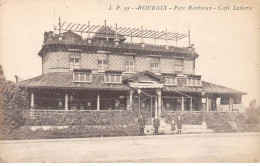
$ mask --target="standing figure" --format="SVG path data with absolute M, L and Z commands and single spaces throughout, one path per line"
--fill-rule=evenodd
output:
M 158 129 L 160 125 L 160 121 L 158 117 L 156 116 L 153 120 L 153 124 L 155 132 L 154 134 L 157 135 L 159 134 Z
M 142 114 L 141 114 L 139 118 L 138 117 L 138 122 L 140 131 L 140 135 L 144 135 L 145 121 L 145 119 Z
M 172 134 L 174 134 L 175 129 L 175 125 L 176 125 L 174 120 L 172 118 L 171 127 Z
M 177 126 L 178 130 L 177 134 L 181 134 L 182 123 L 182 119 L 180 115 L 178 115 L 177 118 Z

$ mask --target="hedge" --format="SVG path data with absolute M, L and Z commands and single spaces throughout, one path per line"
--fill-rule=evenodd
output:
M 17 139 L 15 140 L 28 139 L 51 139 L 72 138 L 76 138 L 97 137 L 103 137 L 124 136 L 131 136 L 138 135 L 139 130 L 137 125 L 129 125 L 125 126 L 121 125 L 117 126 L 107 125 L 105 126 L 71 126 L 67 128 L 63 129 L 58 129 L 56 128 L 48 130 L 39 129 L 32 131 L 29 127 L 25 127 L 20 129 L 11 131 L 8 133 L 2 133 L 1 138 L 3 140 L 10 140 Z
M 213 129 L 216 132 L 259 132 L 260 130 L 260 109 L 258 108 L 256 109 L 248 109 L 244 112 L 225 113 L 217 112 L 204 112 L 204 119 L 209 129 Z M 170 123 L 172 119 L 176 122 L 178 114 L 182 116 L 183 124 L 192 125 L 201 125 L 203 120 L 203 114 L 202 112 L 198 113 L 192 113 L 176 114 L 172 114 L 165 112 L 164 111 L 163 116 L 166 120 L 166 123 Z
M 134 123 L 135 118 L 137 117 L 135 113 L 131 111 L 110 112 L 82 112 L 76 111 L 75 113 L 55 114 L 38 116 L 33 118 L 29 118 L 27 122 L 28 127 L 29 126 L 66 126 L 85 125 L 125 125 L 129 124 Z

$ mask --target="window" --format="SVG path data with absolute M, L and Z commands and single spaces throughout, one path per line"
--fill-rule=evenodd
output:
M 70 69 L 79 69 L 80 65 L 79 62 L 79 58 L 70 58 Z
M 72 79 L 76 82 L 91 82 L 92 81 L 91 78 L 91 73 L 78 72 L 74 72 L 74 79 Z
M 229 97 L 225 96 L 221 97 L 221 99 L 220 104 L 223 105 L 229 105 L 230 99 Z
M 172 76 L 163 76 L 163 79 L 165 79 L 165 84 L 168 85 L 176 85 L 176 78 Z
M 197 79 L 197 86 L 200 86 L 201 84 L 201 80 L 199 79 Z
M 195 87 L 196 83 L 196 79 L 192 79 L 192 85 L 194 85 Z
M 121 83 L 121 74 L 109 74 L 111 73 L 107 74 L 106 73 L 105 82 L 110 83 Z
M 188 78 L 188 85 L 191 85 L 192 79 L 190 78 Z
M 125 63 L 126 72 L 127 71 L 134 71 L 134 61 L 130 60 L 127 60 Z
M 241 95 L 238 95 L 234 97 L 234 104 L 241 104 Z
M 201 80 L 198 78 L 188 78 L 187 83 L 187 85 L 192 86 L 201 86 Z
M 159 73 L 159 58 L 154 58 L 153 62 L 152 60 L 151 63 L 151 71 L 155 73 Z
M 177 74 L 182 74 L 183 72 L 183 59 L 175 59 L 175 63 L 174 67 L 176 75 Z
M 101 70 L 106 70 L 107 68 L 107 63 L 108 65 L 107 59 L 99 59 L 98 62 L 98 69 Z

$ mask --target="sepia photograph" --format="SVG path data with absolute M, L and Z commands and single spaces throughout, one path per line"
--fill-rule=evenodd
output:
M 0 163 L 7 163 L 260 163 L 260 9 L 260 0 L 252 0 L 116 0 L 0 0 Z

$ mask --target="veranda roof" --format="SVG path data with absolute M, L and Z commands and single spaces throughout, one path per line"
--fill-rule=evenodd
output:
M 54 73 L 49 73 L 20 82 L 17 84 L 21 87 L 34 88 L 46 88 L 69 89 L 81 89 L 85 90 L 89 89 L 96 90 L 120 90 L 127 91 L 131 89 L 128 86 L 121 83 L 105 83 L 103 77 L 105 76 L 98 74 L 92 74 L 92 83 L 80 82 L 73 82 L 73 77 L 71 72 L 52 72 Z M 235 94 L 244 95 L 247 93 L 233 89 L 222 86 L 204 81 L 202 81 L 202 86 L 187 86 L 184 82 L 184 80 L 178 80 L 178 86 L 169 86 L 165 85 L 163 89 L 163 91 L 168 92 L 173 92 L 175 91 L 193 93 L 201 93 L 202 90 L 205 90 L 206 93 L 219 94 Z
M 73 82 L 73 76 L 72 72 L 52 72 L 54 73 L 49 73 L 20 82 L 17 84 L 21 87 L 36 88 L 47 88 L 68 89 L 82 89 L 103 90 L 126 90 L 130 89 L 126 86 L 122 84 L 118 84 L 104 83 L 103 79 L 103 75 L 97 74 L 93 74 L 92 77 L 92 83 L 82 82 Z

